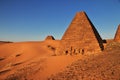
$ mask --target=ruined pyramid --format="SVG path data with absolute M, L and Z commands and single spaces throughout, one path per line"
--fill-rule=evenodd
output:
M 52 35 L 48 35 L 45 39 L 46 40 L 55 40 L 55 39 Z
M 95 53 L 103 50 L 104 49 L 103 42 L 99 34 L 90 20 L 84 11 L 76 13 L 76 15 L 67 29 L 64 34 L 61 40 L 61 43 L 59 48 L 58 53 L 63 54 L 77 54 L 81 53 L 79 54 L 90 53 L 88 52 L 93 53 Z
M 120 42 L 120 24 L 119 24 L 114 38 L 114 41 L 119 42 Z

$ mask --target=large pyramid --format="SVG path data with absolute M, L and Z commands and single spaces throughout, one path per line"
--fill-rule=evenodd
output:
M 119 24 L 114 38 L 114 41 L 119 42 L 120 42 L 120 24 Z
M 102 40 L 99 34 L 92 23 L 88 17 L 85 12 L 81 11 L 83 12 L 78 12 L 67 29 L 64 34 L 61 41 L 60 47 L 58 51 L 61 54 L 73 54 L 82 53 L 82 54 L 90 52 L 91 53 L 95 53 L 103 50 L 104 48 Z

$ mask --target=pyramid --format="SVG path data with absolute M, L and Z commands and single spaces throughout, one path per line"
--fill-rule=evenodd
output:
M 120 42 L 120 24 L 119 24 L 114 38 L 114 41 L 119 42 Z
M 48 35 L 45 40 L 55 40 L 55 38 L 53 36 L 49 35 Z
M 104 48 L 102 40 L 99 34 L 90 20 L 84 11 L 76 13 L 76 15 L 67 29 L 64 34 L 61 40 L 60 49 L 59 47 L 58 53 L 71 54 L 73 54 L 82 53 L 82 54 L 90 52 L 91 53 L 95 53 L 103 50 Z

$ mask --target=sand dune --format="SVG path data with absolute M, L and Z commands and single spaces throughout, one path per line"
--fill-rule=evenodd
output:
M 102 52 L 97 54 L 87 55 L 65 55 L 57 56 L 53 55 L 54 53 L 54 51 L 49 47 L 47 46 L 51 46 L 55 48 L 58 47 L 59 43 L 59 39 L 58 41 L 51 41 L 47 40 L 49 41 L 35 42 L 21 42 L 11 43 L 7 43 L 0 45 L 0 80 L 43 80 L 69 80 L 73 79 L 74 80 L 82 80 L 80 79 L 86 80 L 90 80 L 88 79 L 95 80 L 101 80 L 105 79 L 114 80 L 119 80 L 120 78 L 120 59 L 119 61 L 120 53 L 120 45 L 119 43 L 111 42 L 106 45 L 106 49 Z

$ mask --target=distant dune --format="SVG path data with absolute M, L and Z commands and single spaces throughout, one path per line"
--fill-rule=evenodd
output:
M 14 42 L 8 41 L 0 41 L 0 44 L 8 43 L 12 43 Z

